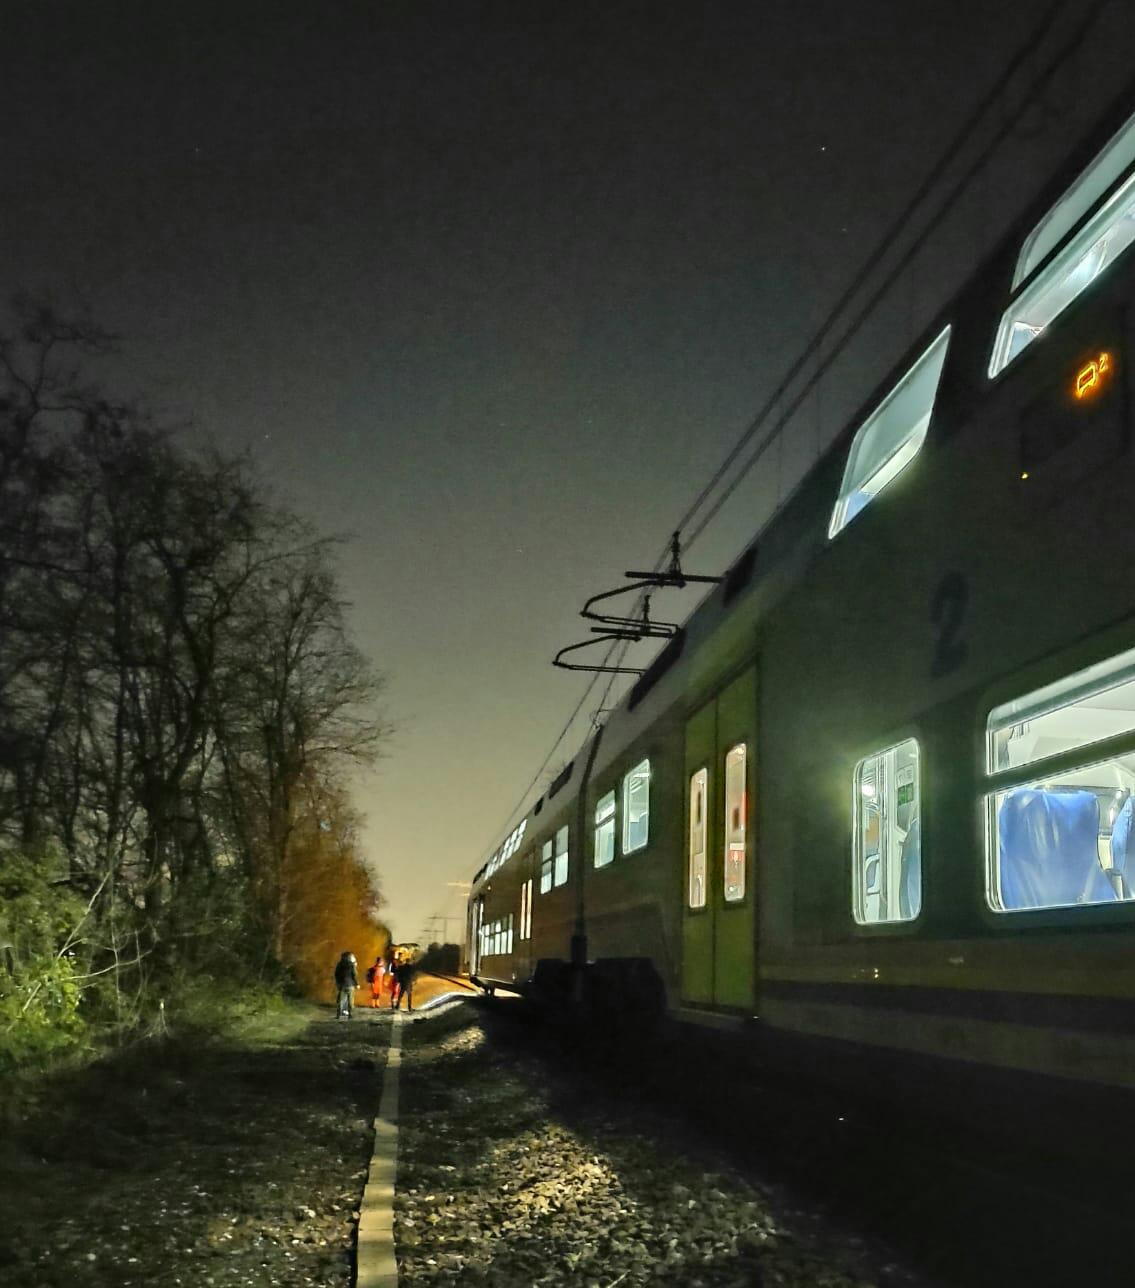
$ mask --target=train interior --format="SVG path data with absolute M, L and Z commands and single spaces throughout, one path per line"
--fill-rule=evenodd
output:
M 989 770 L 1010 779 L 1005 788 L 990 794 L 989 847 L 990 856 L 989 891 L 991 905 L 1000 911 L 1104 903 L 1135 898 L 1135 865 L 1129 861 L 1135 803 L 1135 738 L 1127 745 L 1127 736 L 1135 732 L 1135 649 L 1020 700 L 995 709 L 989 720 Z M 1101 742 L 1116 750 L 1100 757 Z
M 910 920 L 917 916 L 921 905 L 918 744 L 911 739 L 860 762 L 856 776 L 856 872 L 854 914 L 860 924 Z

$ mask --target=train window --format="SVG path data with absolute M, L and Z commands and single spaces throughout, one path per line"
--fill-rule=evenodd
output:
M 746 786 L 746 746 L 740 743 L 728 752 L 725 759 L 725 834 L 724 871 L 724 898 L 726 902 L 738 902 L 744 899 L 746 886 L 746 873 L 745 868 L 747 799 Z
M 600 798 L 595 810 L 594 857 L 594 866 L 598 868 L 611 863 L 614 856 L 615 818 L 615 794 L 612 790 Z
M 1135 898 L 1135 797 L 1135 648 L 994 709 L 987 720 L 986 768 L 999 779 L 995 790 L 987 794 L 987 898 L 992 909 L 1003 912 L 1105 903 Z
M 542 894 L 551 891 L 553 882 L 553 844 L 550 839 L 542 846 L 539 890 Z
M 856 922 L 866 925 L 913 920 L 921 909 L 921 872 L 919 751 L 917 740 L 910 739 L 862 759 L 856 767 L 854 777 L 853 912 Z
M 1135 241 L 1135 173 L 1128 173 L 1135 162 L 1135 116 L 1131 117 L 1035 228 L 1021 250 L 1013 280 L 1014 298 L 1003 315 L 989 364 L 990 378 L 1006 368 L 1061 313 Z
M 520 923 L 519 928 L 519 940 L 528 940 L 531 936 L 533 880 L 530 878 L 521 885 Z
M 506 916 L 482 925 L 480 934 L 481 942 L 481 956 L 507 954 L 512 952 L 514 922 L 513 913 Z
M 569 864 L 568 848 L 569 838 L 569 830 L 567 824 L 558 830 L 555 836 L 554 885 L 558 887 L 566 883 L 568 878 Z
M 1135 732 L 1135 648 L 994 709 L 987 721 L 987 771 L 992 774 L 1009 771 L 1099 742 Z
M 645 846 L 648 840 L 649 824 L 650 762 L 645 759 L 632 769 L 623 779 L 623 819 L 622 852 L 628 854 Z
M 708 771 L 703 767 L 690 778 L 689 823 L 689 857 L 688 906 L 693 909 L 706 907 L 706 872 Z
M 938 336 L 858 430 L 852 443 L 839 494 L 829 525 L 829 539 L 833 538 L 897 477 L 918 453 L 926 436 L 947 351 L 950 329 L 948 325 Z

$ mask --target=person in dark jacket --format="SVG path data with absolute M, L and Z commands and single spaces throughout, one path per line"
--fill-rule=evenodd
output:
M 399 1009 L 402 996 L 406 999 L 408 1012 L 412 1012 L 412 991 L 414 979 L 417 972 L 417 966 L 412 950 L 404 950 L 399 955 L 399 959 L 395 969 L 395 977 L 398 988 L 398 998 L 392 1003 L 395 1009 Z
M 337 991 L 337 1018 L 350 1019 L 352 1013 L 354 993 L 358 986 L 357 962 L 353 953 L 344 951 L 335 967 L 334 978 Z

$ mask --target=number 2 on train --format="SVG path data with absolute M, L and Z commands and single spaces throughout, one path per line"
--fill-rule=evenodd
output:
M 968 581 L 961 573 L 953 571 L 944 575 L 935 589 L 931 604 L 931 623 L 938 631 L 931 668 L 931 677 L 939 678 L 957 669 L 967 659 L 967 646 L 961 634 L 969 599 Z

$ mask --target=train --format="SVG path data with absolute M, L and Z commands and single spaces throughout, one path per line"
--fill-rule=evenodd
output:
M 475 875 L 467 904 L 470 972 L 487 991 L 512 990 L 552 1007 L 619 1008 L 797 1069 L 838 1074 L 886 1099 L 914 1094 L 971 1114 L 979 1105 L 1030 1116 L 1042 1103 L 1073 1131 L 1085 1107 L 1102 1123 L 1130 1123 L 1135 1096 L 1135 540 L 1131 404 L 1135 383 L 1135 120 L 1129 100 L 1105 120 L 877 388 L 799 486 Z

